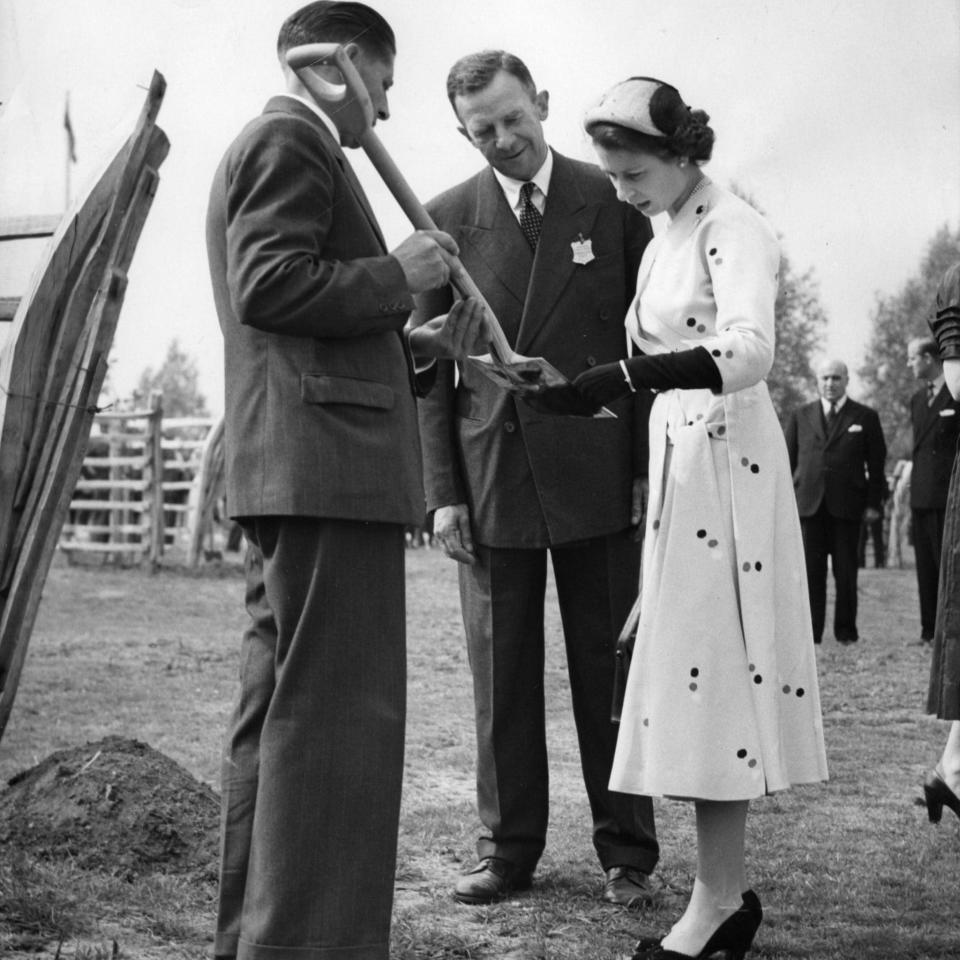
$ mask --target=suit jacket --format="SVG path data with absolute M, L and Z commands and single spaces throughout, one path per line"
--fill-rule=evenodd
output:
M 629 527 L 632 477 L 646 474 L 648 402 L 628 400 L 616 404 L 617 419 L 589 419 L 543 415 L 501 389 L 468 364 L 457 372 L 452 361 L 439 364 L 436 388 L 419 406 L 428 510 L 465 501 L 470 507 L 476 540 L 490 547 L 543 547 L 616 532 Z M 570 379 L 588 368 L 627 356 L 623 318 L 633 295 L 640 258 L 651 233 L 648 220 L 616 199 L 612 186 L 596 167 L 555 154 L 539 243 L 534 257 L 490 167 L 431 201 L 427 207 L 439 227 L 456 237 L 465 266 L 489 302 L 510 343 L 520 354 L 545 358 Z M 426 319 L 448 310 L 452 294 L 448 289 L 418 297 L 417 320 Z M 586 264 L 574 263 L 572 243 L 590 240 L 594 259 Z
M 845 520 L 860 520 L 867 506 L 881 511 L 886 492 L 884 469 L 886 447 L 878 415 L 874 410 L 847 397 L 828 432 L 819 399 L 799 408 L 789 418 L 785 432 L 800 517 L 813 516 L 824 502 L 830 515 Z
M 954 401 L 944 384 L 934 398 L 933 404 L 928 406 L 926 389 L 920 390 L 911 397 L 911 418 L 913 430 L 913 443 L 910 497 L 912 509 L 944 509 L 960 430 L 960 402 Z
M 302 515 L 399 523 L 420 523 L 425 512 L 410 359 L 401 330 L 413 306 L 401 267 L 388 253 L 374 214 L 342 150 L 320 118 L 296 99 L 283 96 L 270 99 L 262 115 L 247 125 L 227 151 L 216 172 L 207 214 L 207 245 L 216 306 L 225 344 L 225 429 L 228 508 L 232 516 Z

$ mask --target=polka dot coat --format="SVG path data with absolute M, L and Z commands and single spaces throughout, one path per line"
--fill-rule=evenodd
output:
M 630 337 L 645 354 L 702 346 L 710 351 L 722 375 L 723 391 L 673 390 L 658 395 L 650 423 L 650 495 L 644 551 L 641 618 L 627 688 L 610 786 L 617 792 L 721 800 L 749 799 L 827 776 L 820 707 L 800 530 L 785 444 L 764 380 L 772 364 L 779 250 L 774 232 L 758 213 L 737 197 L 705 179 L 663 233 L 648 247 L 641 264 L 637 297 L 625 321 Z

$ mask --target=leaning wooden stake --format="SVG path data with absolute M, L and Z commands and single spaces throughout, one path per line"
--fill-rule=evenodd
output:
M 16 442 L 0 449 L 0 631 L 0 739 L 8 721 L 45 581 L 79 473 L 126 287 L 128 268 L 159 181 L 156 170 L 165 157 L 169 143 L 154 121 L 166 88 L 163 77 L 156 72 L 135 131 L 71 220 L 71 227 L 54 238 L 55 248 L 33 290 L 43 293 L 48 310 L 36 310 L 31 296 L 20 304 L 16 326 L 0 358 L 0 387 L 7 393 L 0 407 L 0 437 L 16 437 Z M 77 225 L 84 228 L 85 243 L 69 246 Z M 30 382 L 34 391 L 22 396 L 10 385 Z M 88 202 L 97 209 L 86 212 Z M 56 346 L 56 354 L 44 352 Z

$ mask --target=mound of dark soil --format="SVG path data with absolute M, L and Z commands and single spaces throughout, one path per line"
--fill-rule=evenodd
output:
M 142 742 L 111 736 L 101 741 L 54 753 L 36 766 L 15 776 L 0 795 L 0 849 L 19 850 L 40 860 L 70 859 L 81 868 L 131 878 L 152 872 L 187 874 L 214 881 L 217 877 L 219 802 L 216 794 L 171 759 Z

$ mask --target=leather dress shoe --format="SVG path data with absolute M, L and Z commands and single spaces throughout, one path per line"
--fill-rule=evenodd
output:
M 454 897 L 457 902 L 473 905 L 492 903 L 505 898 L 512 892 L 529 889 L 532 883 L 532 874 L 501 858 L 488 857 L 481 860 L 473 870 L 459 878 L 454 888 Z
M 605 902 L 631 907 L 652 905 L 660 898 L 660 891 L 655 885 L 650 875 L 630 866 L 615 866 L 605 870 L 605 881 L 602 897 Z

